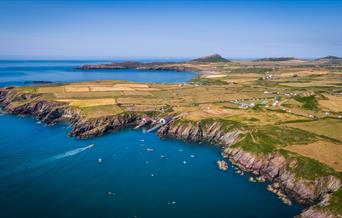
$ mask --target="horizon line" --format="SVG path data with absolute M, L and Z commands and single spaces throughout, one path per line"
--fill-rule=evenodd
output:
M 134 59 L 138 60 L 142 60 L 147 59 L 145 60 L 157 59 L 155 60 L 162 59 L 180 59 L 178 60 L 193 59 L 206 56 L 208 55 L 200 56 L 72 56 L 50 55 L 12 55 L 6 56 L 0 55 L 0 61 L 7 61 L 14 60 L 12 61 L 21 60 L 33 61 L 35 60 L 39 61 L 40 60 L 57 60 L 55 61 L 62 60 L 101 60 L 106 61 L 118 59 L 119 60 L 134 60 Z M 326 54 L 328 55 L 324 55 L 317 57 L 310 57 L 288 56 L 232 56 L 228 56 L 220 55 L 223 57 L 230 60 L 249 60 L 267 58 L 292 58 L 308 60 L 321 58 L 329 56 L 334 56 L 341 57 L 337 55 Z

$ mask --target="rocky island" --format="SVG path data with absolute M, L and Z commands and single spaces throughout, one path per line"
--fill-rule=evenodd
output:
M 289 58 L 279 60 L 273 58 L 254 61 L 230 61 L 218 55 L 213 55 L 185 62 L 156 62 L 152 63 L 130 62 L 117 62 L 108 64 L 79 66 L 79 69 L 130 69 L 192 71 L 199 71 L 202 75 L 185 84 L 138 83 L 125 81 L 94 81 L 58 84 L 43 84 L 38 86 L 10 87 L 0 89 L 0 101 L 3 112 L 20 115 L 31 115 L 50 125 L 60 122 L 68 122 L 73 127 L 68 135 L 84 139 L 94 137 L 124 128 L 145 127 L 163 137 L 169 137 L 192 142 L 207 142 L 221 147 L 223 158 L 227 158 L 239 169 L 250 172 L 256 176 L 258 181 L 269 180 L 272 184 L 269 189 L 276 193 L 283 199 L 295 200 L 307 206 L 300 217 L 340 217 L 342 213 L 342 140 L 341 136 L 342 124 L 342 64 L 336 59 L 332 62 L 317 60 L 300 60 Z

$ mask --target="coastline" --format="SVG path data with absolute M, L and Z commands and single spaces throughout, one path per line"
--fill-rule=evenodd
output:
M 301 214 L 302 217 L 316 217 L 329 214 L 329 211 L 323 210 L 318 210 L 316 204 L 325 204 L 333 192 L 338 190 L 341 185 L 341 181 L 337 178 L 333 176 L 328 176 L 313 180 L 303 179 L 298 179 L 296 175 L 287 168 L 292 163 L 278 151 L 268 155 L 256 155 L 239 148 L 234 148 L 233 145 L 237 143 L 246 130 L 233 126 L 228 128 L 219 120 L 212 120 L 203 124 L 199 122 L 195 123 L 182 120 L 177 120 L 161 127 L 157 133 L 160 137 L 169 137 L 192 142 L 207 142 L 211 144 L 222 146 L 222 154 L 224 158 L 228 158 L 235 164 L 243 170 L 248 171 L 258 176 L 262 176 L 273 183 L 279 183 L 279 189 L 303 204 L 311 206 Z M 78 109 L 70 107 L 66 103 L 43 100 L 38 100 L 18 105 L 12 104 L 16 101 L 30 100 L 38 98 L 39 94 L 17 94 L 14 89 L 8 88 L 0 89 L 0 102 L 3 106 L 4 111 L 11 114 L 22 115 L 30 115 L 47 124 L 51 125 L 61 122 L 69 122 L 72 126 L 72 130 L 68 135 L 79 138 L 84 139 L 98 136 L 124 128 L 128 128 L 139 123 L 140 118 L 143 114 L 126 112 L 118 115 L 99 117 L 101 118 L 84 119 Z

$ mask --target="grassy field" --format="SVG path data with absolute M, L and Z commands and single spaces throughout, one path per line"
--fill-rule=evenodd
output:
M 320 119 L 322 120 L 318 120 L 309 122 L 304 122 L 292 123 L 286 124 L 287 126 L 294 127 L 300 129 L 320 135 L 324 136 L 341 141 L 342 141 L 342 120 L 334 119 Z
M 340 96 L 336 96 L 328 94 L 324 94 L 325 99 L 319 100 L 318 102 L 320 106 L 323 110 L 332 111 L 338 113 L 342 113 L 342 98 Z
M 237 143 L 232 146 L 235 147 L 241 147 L 242 149 L 256 153 L 266 154 L 274 151 L 279 148 L 294 144 L 305 144 L 313 142 L 317 140 L 316 135 L 297 129 L 285 127 L 265 126 L 261 127 L 256 127 L 250 131 Z
M 315 142 L 307 144 L 297 145 L 293 145 L 285 147 L 286 150 L 291 151 L 310 158 L 318 160 L 323 163 L 335 169 L 340 172 L 342 172 L 342 145 L 340 144 L 335 143 L 326 141 L 322 141 L 320 140 Z

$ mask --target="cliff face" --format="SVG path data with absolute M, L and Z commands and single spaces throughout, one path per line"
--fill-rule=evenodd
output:
M 102 135 L 106 133 L 124 128 L 131 126 L 136 123 L 137 119 L 137 116 L 133 114 L 121 114 L 119 115 L 113 116 L 109 116 L 84 120 L 85 119 L 78 119 L 73 125 L 73 130 L 68 134 L 71 136 L 76 136 L 76 137 L 84 139 Z
M 322 199 L 325 195 L 338 190 L 341 185 L 341 181 L 337 178 L 331 175 L 312 180 L 304 179 L 299 177 L 287 167 L 295 164 L 277 152 L 262 156 L 244 151 L 238 148 L 228 148 L 230 147 L 224 149 L 224 154 L 232 160 L 232 162 L 238 165 L 245 170 L 253 173 L 257 175 L 262 175 L 271 181 L 279 183 L 281 189 L 293 197 L 298 201 L 305 204 L 313 204 Z
M 119 129 L 127 127 L 136 123 L 137 116 L 132 114 L 122 114 L 97 118 L 89 119 L 82 118 L 81 113 L 79 110 L 68 107 L 65 103 L 43 100 L 39 94 L 17 94 L 13 89 L 0 89 L 0 102 L 3 107 L 3 111 L 11 114 L 26 115 L 31 115 L 35 117 L 39 120 L 47 124 L 52 125 L 61 122 L 69 122 L 72 126 L 72 130 L 68 135 L 84 139 L 102 135 L 111 131 L 119 130 Z
M 39 99 L 40 95 L 27 93 L 18 95 L 14 90 L 10 89 L 2 89 L 0 92 L 0 102 L 3 106 L 3 110 L 7 112 L 12 114 L 25 115 L 34 115 L 37 119 L 49 124 L 54 124 L 61 121 L 71 121 L 79 118 L 79 113 L 68 108 L 67 105 L 61 102 L 55 102 L 44 100 Z
M 174 138 L 188 141 L 193 142 L 201 142 L 205 141 L 209 143 L 216 144 L 226 145 L 227 146 L 233 144 L 238 138 L 241 131 L 239 130 L 233 130 L 229 132 L 225 132 L 222 128 L 222 124 L 219 122 L 215 122 L 207 125 L 203 128 L 199 123 L 186 123 L 178 125 L 176 124 L 166 125 L 159 129 L 158 135 L 162 137 L 170 137 Z

